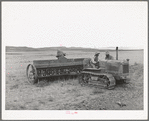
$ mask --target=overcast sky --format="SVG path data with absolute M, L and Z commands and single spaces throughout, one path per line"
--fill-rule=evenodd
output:
M 55 46 L 78 47 L 89 47 L 93 48 L 108 47 L 113 47 L 117 46 L 122 47 L 129 47 L 144 48 L 144 46 L 147 42 L 147 2 L 138 2 L 2 2 L 2 42 L 7 46 L 17 46 L 40 47 L 51 47 Z

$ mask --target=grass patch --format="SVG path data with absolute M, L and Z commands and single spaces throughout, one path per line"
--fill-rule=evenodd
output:
M 17 89 L 18 89 L 18 84 L 15 85 L 10 87 L 10 90 Z
M 49 102 L 53 102 L 54 100 L 54 96 L 50 95 L 50 97 L 48 99 Z
M 93 94 L 98 94 L 103 93 L 103 90 L 99 88 L 94 88 L 93 90 Z
M 49 85 L 49 83 L 45 80 L 43 81 L 41 81 L 36 84 L 37 87 L 44 87 Z
M 26 107 L 22 105 L 17 105 L 9 104 L 7 105 L 6 106 L 6 110 L 26 110 Z

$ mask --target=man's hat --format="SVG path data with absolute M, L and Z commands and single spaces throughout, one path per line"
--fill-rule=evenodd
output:
M 97 56 L 101 53 L 97 52 L 96 51 L 95 56 Z
M 66 54 L 59 50 L 57 50 L 57 56 L 56 57 L 62 56 L 66 56 Z

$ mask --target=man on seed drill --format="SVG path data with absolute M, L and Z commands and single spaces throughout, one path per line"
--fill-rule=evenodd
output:
M 58 59 L 62 57 L 66 56 L 66 53 L 61 52 L 63 51 L 57 50 L 57 55 L 56 56 Z

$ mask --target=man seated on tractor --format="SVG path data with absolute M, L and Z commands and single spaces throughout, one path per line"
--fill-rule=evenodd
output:
M 100 67 L 99 62 L 99 54 L 101 53 L 97 52 L 96 52 L 94 56 L 94 60 L 91 60 L 91 65 L 96 68 L 98 69 Z
M 105 55 L 106 54 L 105 60 L 114 60 L 113 56 L 110 55 L 109 51 L 106 51 Z

